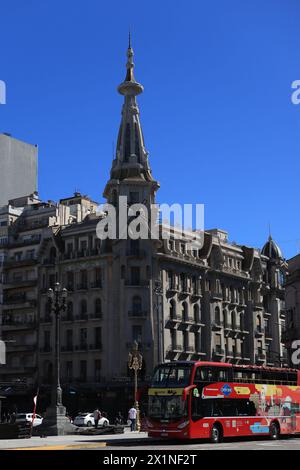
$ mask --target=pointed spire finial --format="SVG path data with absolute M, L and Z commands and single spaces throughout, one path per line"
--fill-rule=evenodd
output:
M 128 49 L 131 49 L 131 32 L 129 27 L 129 31 L 128 44 Z

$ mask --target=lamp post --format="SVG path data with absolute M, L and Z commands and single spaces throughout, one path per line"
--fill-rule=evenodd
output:
M 40 435 L 60 435 L 73 434 L 76 428 L 70 422 L 66 415 L 66 409 L 63 405 L 62 400 L 62 391 L 60 383 L 60 316 L 61 312 L 65 311 L 66 307 L 67 290 L 61 287 L 59 283 L 55 283 L 54 289 L 48 289 L 48 300 L 50 313 L 53 313 L 55 318 L 55 348 L 53 380 L 51 394 L 51 403 L 46 412 L 42 425 L 38 426 L 37 431 Z
M 60 383 L 60 315 L 62 311 L 65 311 L 66 307 L 67 289 L 63 288 L 61 289 L 59 283 L 56 283 L 54 289 L 48 289 L 48 295 L 49 307 L 50 313 L 53 313 L 55 317 L 55 357 L 54 378 L 54 382 L 52 387 L 51 400 L 51 406 L 62 406 L 62 391 Z
M 129 369 L 134 371 L 134 395 L 135 407 L 137 411 L 137 428 L 138 432 L 140 432 L 141 426 L 140 419 L 140 415 L 139 404 L 137 398 L 138 375 L 138 373 L 142 368 L 142 366 L 143 358 L 141 354 L 138 350 L 138 345 L 137 341 L 134 341 L 132 349 L 129 353 L 128 356 L 128 365 Z
M 164 358 L 163 332 L 163 321 L 162 317 L 163 313 L 163 307 L 162 303 L 163 299 L 163 294 L 162 283 L 159 279 L 155 283 L 154 293 L 156 294 L 156 302 L 157 324 L 157 329 L 158 351 L 158 363 L 159 363 L 163 362 Z

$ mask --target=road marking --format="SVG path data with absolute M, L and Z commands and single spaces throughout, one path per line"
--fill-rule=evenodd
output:
M 62 450 L 83 449 L 87 449 L 92 448 L 105 447 L 107 446 L 107 442 L 100 442 L 98 443 L 85 444 L 61 445 L 51 445 L 47 446 L 21 447 L 17 448 L 3 449 L 4 450 L 22 450 L 20 451 L 27 450 Z

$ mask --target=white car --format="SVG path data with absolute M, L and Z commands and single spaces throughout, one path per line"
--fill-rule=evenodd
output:
M 16 413 L 16 418 L 15 422 L 18 424 L 22 423 L 26 423 L 30 424 L 32 423 L 33 413 L 18 413 L 17 415 Z M 38 426 L 42 424 L 43 419 L 40 415 L 36 414 L 34 419 L 33 426 L 34 427 Z
M 75 417 L 73 424 L 76 426 L 81 426 L 88 427 L 95 426 L 95 421 L 93 415 L 93 413 L 81 413 Z M 98 425 L 98 427 L 105 427 L 109 426 L 109 422 L 107 418 L 103 417 L 99 420 Z

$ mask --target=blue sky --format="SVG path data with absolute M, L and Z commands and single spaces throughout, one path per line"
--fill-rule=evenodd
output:
M 205 203 L 205 228 L 219 227 L 228 230 L 230 239 L 242 244 L 261 246 L 267 238 L 269 223 L 274 238 L 280 245 L 287 259 L 300 251 L 299 184 L 300 128 L 300 106 L 291 104 L 291 83 L 300 77 L 299 21 L 300 3 L 295 0 L 206 0 L 169 1 L 145 0 L 138 2 L 84 0 L 1 0 L 0 37 L 1 50 L 0 77 L 7 85 L 7 104 L 0 107 L 0 130 L 39 146 L 39 189 L 42 199 L 56 199 L 72 194 L 76 188 L 99 201 L 110 170 L 113 143 L 116 139 L 120 118 L 122 99 L 115 89 L 124 78 L 128 29 L 132 29 L 136 78 L 145 86 L 145 93 L 139 97 L 141 119 L 153 174 L 161 182 L 158 202 Z

